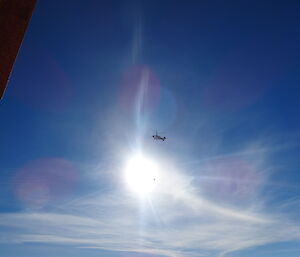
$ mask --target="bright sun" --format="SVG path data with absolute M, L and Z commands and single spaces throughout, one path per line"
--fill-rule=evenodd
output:
M 153 161 L 148 159 L 141 155 L 136 155 L 129 159 L 125 168 L 125 178 L 128 185 L 130 189 L 141 196 L 145 196 L 152 192 L 156 185 L 158 181 L 158 167 Z

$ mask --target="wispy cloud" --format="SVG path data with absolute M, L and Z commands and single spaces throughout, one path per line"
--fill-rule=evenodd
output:
M 217 199 L 211 200 L 196 189 L 198 185 L 185 174 L 173 168 L 165 166 L 162 170 L 162 175 L 156 192 L 151 198 L 142 200 L 130 194 L 121 188 L 118 190 L 89 195 L 65 204 L 58 209 L 46 212 L 37 212 L 9 213 L 0 215 L 0 224 L 3 228 L 0 233 L 0 239 L 2 243 L 25 243 L 29 242 L 71 245 L 77 247 L 102 249 L 116 251 L 140 252 L 174 257 L 185 256 L 208 256 L 223 255 L 230 252 L 270 243 L 294 240 L 300 240 L 300 226 L 292 222 L 282 213 L 271 213 L 266 206 L 258 208 L 251 203 L 241 208 L 235 203 L 223 203 Z

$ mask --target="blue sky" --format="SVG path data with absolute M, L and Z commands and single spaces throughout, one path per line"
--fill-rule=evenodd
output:
M 300 62 L 299 1 L 126 1 L 39 1 L 36 8 L 16 62 L 6 93 L 0 104 L 0 250 L 0 257 L 33 257 L 106 256 L 115 257 L 166 256 L 170 257 L 219 256 L 237 257 L 300 256 L 300 189 L 300 167 L 299 74 Z M 168 139 L 164 142 L 152 140 L 152 136 L 156 130 Z

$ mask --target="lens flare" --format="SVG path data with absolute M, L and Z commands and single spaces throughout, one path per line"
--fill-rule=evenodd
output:
M 17 199 L 25 206 L 29 208 L 36 208 L 45 206 L 50 203 L 63 199 L 72 193 L 76 186 L 78 175 L 76 167 L 70 161 L 59 158 L 45 158 L 43 159 L 37 159 L 29 162 L 17 171 L 13 179 L 13 189 Z

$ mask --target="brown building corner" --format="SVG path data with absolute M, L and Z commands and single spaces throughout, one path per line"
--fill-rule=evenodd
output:
M 3 95 L 8 82 L 9 78 L 11 72 L 16 58 L 22 42 L 23 38 L 31 17 L 34 8 L 37 0 L 0 0 L 0 100 Z

